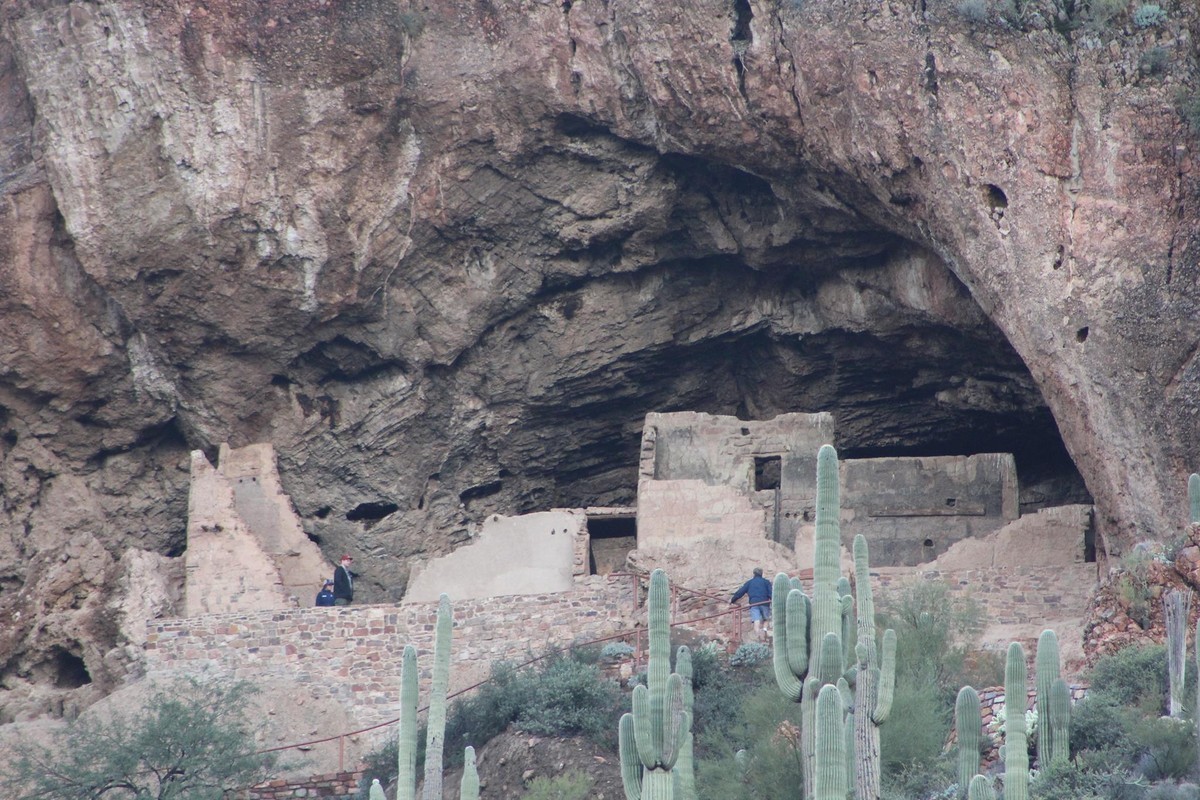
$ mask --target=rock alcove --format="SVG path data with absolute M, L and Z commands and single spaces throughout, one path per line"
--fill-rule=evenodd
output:
M 1194 90 L 1194 9 L 1180 7 L 1161 31 L 1108 30 L 1078 41 L 1046 26 L 975 26 L 944 2 L 485 2 L 292 4 L 286 17 L 252 4 L 16 1 L 0 18 L 0 447 L 0 614 L 17 622 L 0 631 L 0 687 L 14 689 L 61 642 L 74 642 L 93 687 L 110 685 L 134 661 L 145 616 L 170 612 L 169 562 L 184 551 L 188 450 L 273 441 L 284 486 L 326 557 L 353 553 L 369 600 L 399 596 L 410 556 L 447 552 L 486 514 L 632 501 L 642 414 L 687 408 L 762 419 L 783 411 L 831 410 L 839 447 L 848 456 L 1013 451 L 1026 507 L 1095 499 L 1097 544 L 1111 554 L 1182 526 L 1184 477 L 1200 465 L 1200 255 L 1193 137 L 1174 99 Z M 1145 77 L 1135 67 L 1151 36 L 1172 54 L 1169 70 Z

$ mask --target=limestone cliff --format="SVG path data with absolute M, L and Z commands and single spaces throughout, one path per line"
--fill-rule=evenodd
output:
M 409 556 L 449 550 L 482 515 L 632 501 L 642 415 L 651 410 L 693 409 L 762 418 L 784 411 L 832 411 L 840 449 L 851 454 L 1015 453 L 1026 507 L 1095 498 L 1101 547 L 1114 554 L 1138 538 L 1170 535 L 1183 521 L 1183 477 L 1200 464 L 1197 140 L 1178 108 L 1197 93 L 1194 7 L 1170 2 L 1167 24 L 1142 31 L 1124 13 L 1101 27 L 1044 1 L 1023 3 L 1024 18 L 966 19 L 952 0 L 399 0 L 99 0 L 9 0 L 0 16 L 0 616 L 0 719 L 40 709 L 11 701 L 34 684 L 104 690 L 121 677 L 130 635 L 119 622 L 157 571 L 129 569 L 131 551 L 178 557 L 184 545 L 188 450 L 273 441 L 285 487 L 325 556 L 351 551 L 376 599 L 401 593 Z M 148 594 L 169 605 L 170 580 Z

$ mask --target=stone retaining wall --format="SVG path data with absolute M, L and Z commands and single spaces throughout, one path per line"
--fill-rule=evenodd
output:
M 398 674 L 405 644 L 417 646 L 423 684 L 427 685 L 437 604 L 290 609 L 155 621 L 149 625 L 145 653 L 147 673 L 208 673 L 253 681 L 279 679 L 294 682 L 318 698 L 331 697 L 347 707 L 365 727 L 394 717 L 398 700 Z M 502 597 L 456 603 L 451 691 L 486 679 L 491 664 L 500 661 L 517 662 L 578 640 L 599 638 L 634 626 L 631 579 L 591 577 L 579 581 L 577 590 L 563 593 Z
M 342 772 L 314 776 L 297 781 L 275 780 L 251 789 L 243 794 L 241 800 L 290 800 L 302 798 L 309 800 L 316 798 L 323 800 L 352 800 L 357 796 L 359 783 L 363 771 L 346 771 Z

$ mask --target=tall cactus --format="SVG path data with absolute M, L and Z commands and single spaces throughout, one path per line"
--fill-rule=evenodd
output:
M 619 745 L 622 761 L 622 777 L 627 800 L 674 800 L 674 779 L 672 772 L 688 725 L 688 715 L 684 708 L 683 682 L 678 674 L 670 674 L 669 635 L 669 590 L 666 575 L 660 568 L 651 573 L 648 602 L 649 622 L 649 662 L 646 686 L 638 685 L 633 693 L 631 714 L 623 715 L 619 728 Z
M 453 619 L 449 597 L 444 593 L 440 595 L 435 634 L 434 659 L 427 723 L 423 793 L 423 800 L 443 800 L 443 757 L 450 664 L 450 655 Z
M 1193 473 L 1189 476 L 1188 483 L 1188 491 L 1190 514 L 1190 521 L 1193 525 L 1200 524 L 1200 474 Z
M 694 746 L 691 725 L 694 704 L 693 683 L 693 670 L 690 649 L 686 646 L 680 646 L 676 653 L 676 672 L 681 678 L 683 690 L 683 706 L 687 716 L 687 723 L 674 769 L 675 777 L 675 800 L 696 800 L 696 794 L 693 750 Z
M 978 694 L 973 687 L 963 686 L 957 697 L 955 708 L 955 725 L 958 749 L 958 792 L 960 797 L 965 797 L 972 779 L 979 771 L 981 760 L 982 723 L 981 702 Z
M 845 800 L 847 793 L 847 769 L 845 761 L 845 742 L 842 699 L 837 687 L 826 684 L 820 690 L 816 703 L 814 741 L 816 752 L 814 770 L 814 800 Z
M 1027 734 L 1025 727 L 1025 714 L 1027 706 L 1026 665 L 1024 651 L 1019 642 L 1011 642 L 1008 649 L 1005 672 L 1005 696 L 1006 716 L 1004 746 L 1005 769 L 1004 788 L 1004 800 L 1028 800 L 1029 767 Z
M 1063 763 L 1068 762 L 1070 755 L 1070 743 L 1071 693 L 1070 688 L 1065 679 L 1060 678 L 1051 685 L 1049 707 L 1050 725 L 1048 730 L 1051 736 L 1052 747 L 1049 752 L 1050 763 L 1058 762 Z
M 1035 657 L 1035 681 L 1037 720 L 1037 757 L 1039 769 L 1043 769 L 1050 763 L 1053 750 L 1053 735 L 1050 704 L 1051 687 L 1060 677 L 1060 654 L 1057 636 L 1053 630 L 1045 629 L 1039 637 Z
M 396 800 L 416 800 L 416 768 L 418 721 L 417 716 L 418 694 L 418 673 L 415 647 L 411 644 L 405 646 L 402 658 L 400 708 L 398 727 L 398 771 Z
M 1169 687 L 1169 717 L 1178 718 L 1182 713 L 1184 684 L 1184 675 L 1186 663 L 1186 639 L 1192 596 L 1190 591 L 1172 590 L 1164 595 L 1162 601 L 1164 612 L 1166 632 Z
M 866 538 L 860 534 L 854 539 L 854 556 L 857 599 L 857 669 L 855 685 L 854 724 L 855 795 L 858 800 L 878 800 L 881 794 L 880 745 L 879 726 L 889 718 L 894 693 L 896 636 L 892 629 L 885 631 L 881 648 L 877 646 L 873 600 L 869 571 L 869 552 Z
M 968 800 L 995 800 L 996 796 L 991 780 L 983 775 L 975 775 L 970 782 L 967 793 Z
M 473 747 L 467 746 L 464 750 L 464 770 L 460 785 L 460 800 L 479 800 L 480 788 L 480 781 L 476 764 L 476 755 Z
M 837 453 L 832 446 L 824 445 L 818 451 L 816 517 L 814 536 L 814 574 L 811 601 L 783 572 L 777 575 L 773 585 L 772 614 L 774 621 L 773 664 L 779 689 L 788 699 L 802 704 L 802 766 L 806 798 L 812 798 L 814 790 L 812 728 L 810 722 L 820 685 L 834 683 L 844 674 L 848 632 L 855 629 L 849 618 L 854 612 L 854 603 L 840 574 L 840 509 Z M 806 684 L 809 680 L 816 681 L 810 692 Z

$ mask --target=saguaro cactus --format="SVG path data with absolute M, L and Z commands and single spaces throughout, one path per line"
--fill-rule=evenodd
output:
M 814 784 L 811 716 L 821 684 L 834 683 L 844 673 L 845 631 L 853 629 L 846 618 L 854 611 L 853 599 L 840 590 L 840 513 L 837 453 L 831 446 L 825 445 L 818 452 L 816 519 L 814 535 L 814 575 L 811 601 L 783 572 L 776 576 L 773 589 L 772 614 L 774 622 L 773 664 L 778 685 L 788 699 L 802 704 L 802 765 L 806 798 L 813 798 Z M 816 681 L 810 693 L 805 683 L 810 680 Z
M 464 770 L 460 785 L 460 800 L 479 800 L 480 782 L 476 764 L 476 755 L 473 747 L 467 746 L 464 750 Z
M 651 573 L 648 603 L 649 619 L 649 662 L 646 686 L 637 686 L 633 693 L 631 714 L 623 715 L 619 728 L 619 744 L 622 762 L 622 777 L 627 800 L 674 800 L 674 779 L 672 773 L 688 723 L 684 703 L 682 680 L 678 674 L 670 674 L 669 639 L 669 590 L 666 575 L 660 568 Z
M 1189 476 L 1188 483 L 1188 490 L 1190 513 L 1190 520 L 1192 524 L 1200 524 L 1200 474 L 1193 473 Z
M 982 718 L 980 698 L 975 689 L 964 685 L 957 696 L 955 708 L 955 722 L 958 750 L 958 792 L 960 797 L 965 797 L 972 779 L 979 771 L 981 760 Z
M 1184 675 L 1186 660 L 1186 639 L 1188 620 L 1192 598 L 1190 591 L 1172 590 L 1164 595 L 1162 600 L 1164 611 L 1166 630 L 1169 685 L 1169 699 L 1168 708 L 1170 717 L 1178 718 L 1182 713 Z
M 879 726 L 889 718 L 894 693 L 896 636 L 892 629 L 885 631 L 881 648 L 877 646 L 873 600 L 869 571 L 869 552 L 866 538 L 860 534 L 854 539 L 854 555 L 857 598 L 857 670 L 855 682 L 854 721 L 855 796 L 859 800 L 877 800 L 880 796 L 880 749 Z
M 995 800 L 996 796 L 991 780 L 983 775 L 975 775 L 970 782 L 967 793 L 968 800 Z
M 417 718 L 418 690 L 418 676 L 415 646 L 406 645 L 402 655 L 400 710 L 398 726 L 398 774 L 396 800 L 415 800 L 416 792 L 416 764 L 418 723 Z
M 692 719 L 694 702 L 693 685 L 693 671 L 690 649 L 686 646 L 680 646 L 676 653 L 676 665 L 675 672 L 680 676 L 683 692 L 683 707 L 687 715 L 683 739 L 674 768 L 675 778 L 675 800 L 696 800 L 696 795 L 693 752 Z
M 378 779 L 373 779 L 370 787 L 368 796 L 369 800 L 385 800 L 385 793 Z
M 847 768 L 845 758 L 845 741 L 842 698 L 836 686 L 826 684 L 821 688 L 816 703 L 815 717 L 816 725 L 814 736 L 816 754 L 814 769 L 814 800 L 845 800 L 847 793 Z
M 1069 761 L 1070 745 L 1071 691 L 1065 679 L 1060 678 L 1052 684 L 1050 691 L 1050 700 L 1048 708 L 1050 723 L 1048 730 L 1051 737 L 1052 746 L 1049 752 L 1050 763 Z
M 1037 754 L 1039 769 L 1045 768 L 1051 761 L 1054 731 L 1051 726 L 1050 707 L 1051 687 L 1060 677 L 1060 656 L 1057 636 L 1053 630 L 1046 629 L 1041 634 L 1038 640 L 1035 658 L 1035 682 L 1038 738 L 1037 745 Z
M 1006 716 L 1004 746 L 1005 769 L 1004 788 L 1004 800 L 1028 800 L 1029 765 L 1025 714 L 1027 706 L 1026 667 L 1024 651 L 1019 642 L 1012 642 L 1008 647 L 1005 672 L 1005 696 Z
M 451 638 L 453 622 L 451 604 L 448 596 L 443 593 L 439 599 L 434 648 L 434 660 L 428 713 L 423 792 L 423 800 L 443 800 L 443 754 L 446 718 L 446 704 L 449 681 Z

